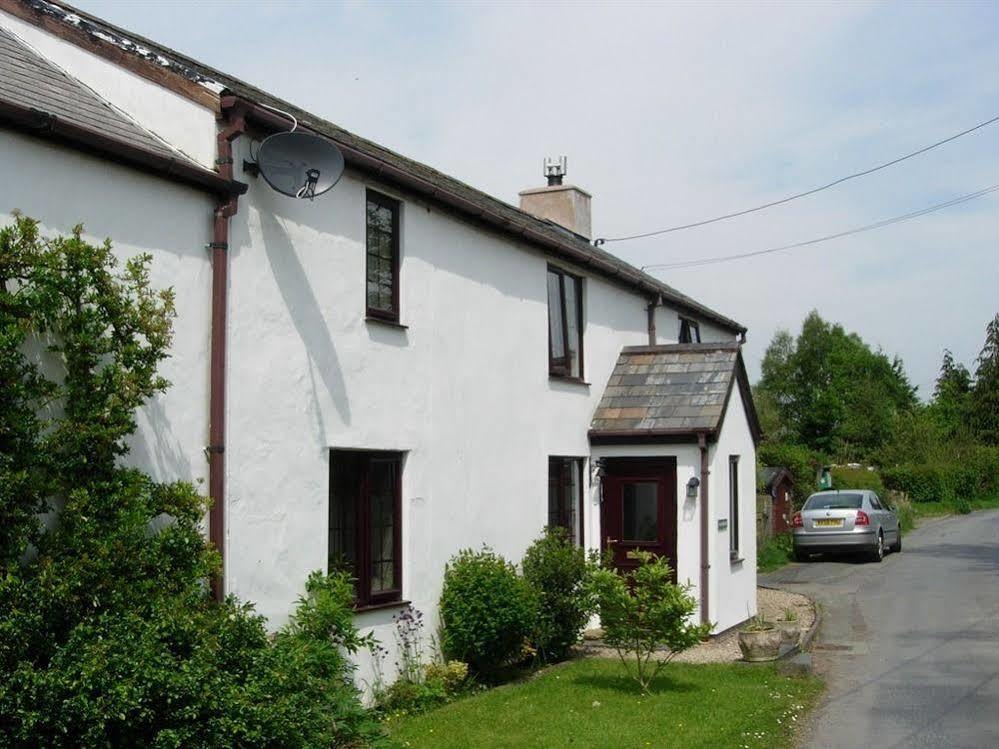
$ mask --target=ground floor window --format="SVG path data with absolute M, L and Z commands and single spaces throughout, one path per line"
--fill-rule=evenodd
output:
M 583 527 L 583 488 L 582 475 L 585 458 L 551 456 L 549 462 L 548 525 L 552 527 L 564 527 L 574 542 L 580 546 L 584 546 Z
M 401 600 L 401 482 L 402 454 L 397 452 L 332 450 L 330 464 L 329 537 L 329 569 L 346 569 L 355 577 L 356 599 L 359 607 Z

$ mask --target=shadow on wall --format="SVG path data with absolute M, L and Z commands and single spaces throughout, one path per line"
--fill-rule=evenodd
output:
M 207 468 L 207 460 L 201 470 L 195 471 L 187 454 L 183 451 L 180 441 L 175 435 L 160 396 L 155 397 L 144 404 L 140 411 L 139 430 L 128 439 L 129 454 L 128 463 L 152 469 L 154 477 L 158 480 L 171 481 L 177 480 L 196 481 Z M 143 429 L 142 419 L 147 423 Z
M 260 209 L 257 213 L 266 253 L 275 281 L 295 328 L 315 369 L 319 375 L 344 424 L 350 425 L 350 408 L 341 366 L 329 332 L 329 327 L 304 269 L 285 229 L 270 211 Z M 313 399 L 318 401 L 313 384 Z

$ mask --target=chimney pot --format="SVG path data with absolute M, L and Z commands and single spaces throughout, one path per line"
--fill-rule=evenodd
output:
M 544 162 L 544 173 L 548 186 L 524 190 L 519 193 L 521 209 L 539 218 L 549 220 L 589 240 L 591 236 L 591 195 L 580 188 L 570 185 L 563 185 L 563 179 L 567 170 L 567 158 L 563 156 L 557 160 L 546 158 Z

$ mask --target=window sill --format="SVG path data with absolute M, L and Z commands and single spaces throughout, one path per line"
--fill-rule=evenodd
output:
M 408 326 L 400 323 L 397 321 L 390 320 L 374 316 L 369 315 L 365 317 L 365 323 L 373 323 L 400 330 L 408 330 Z
M 557 382 L 586 387 L 590 387 L 591 383 L 577 377 L 572 377 L 549 373 L 549 380 Z
M 745 558 L 741 557 L 730 556 L 730 565 L 733 566 L 744 564 Z
M 354 605 L 354 612 L 357 614 L 392 608 L 399 608 L 407 606 L 411 604 L 411 602 L 407 600 L 399 600 L 393 601 L 372 604 L 362 605 Z

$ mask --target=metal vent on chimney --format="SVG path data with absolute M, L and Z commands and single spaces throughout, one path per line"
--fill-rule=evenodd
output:
M 567 157 L 563 155 L 557 161 L 551 158 L 545 158 L 544 163 L 544 173 L 547 179 L 548 186 L 557 186 L 563 184 L 563 179 L 567 172 Z

